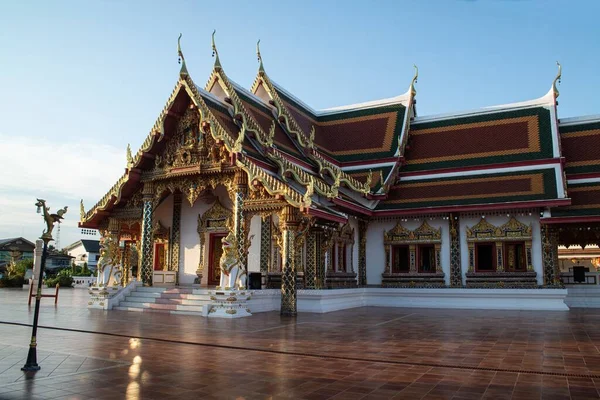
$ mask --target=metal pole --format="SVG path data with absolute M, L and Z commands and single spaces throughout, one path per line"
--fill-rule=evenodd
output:
M 48 242 L 44 240 L 41 264 L 39 275 L 38 284 L 34 314 L 33 326 L 31 340 L 27 359 L 25 365 L 20 369 L 23 371 L 38 371 L 41 367 L 37 363 L 37 344 L 36 340 L 39 312 L 41 300 L 42 288 L 43 272 L 44 272 L 47 254 L 47 246 Z

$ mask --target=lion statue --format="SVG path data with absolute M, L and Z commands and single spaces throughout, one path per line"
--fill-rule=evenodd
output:
M 220 278 L 220 288 L 224 290 L 229 289 L 246 289 L 246 273 L 236 254 L 236 242 L 234 233 L 230 232 L 222 241 L 222 247 L 223 251 L 220 260 L 221 277 Z

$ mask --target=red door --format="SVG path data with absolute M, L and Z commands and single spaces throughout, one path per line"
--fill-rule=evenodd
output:
M 220 282 L 220 265 L 219 261 L 222 254 L 222 239 L 227 235 L 224 233 L 214 233 L 210 234 L 209 241 L 209 260 L 208 283 L 209 286 L 218 286 Z
M 161 243 L 157 243 L 159 244 L 155 244 L 154 253 L 154 264 L 153 269 L 156 271 L 162 271 L 164 268 L 166 259 L 165 252 L 165 245 Z

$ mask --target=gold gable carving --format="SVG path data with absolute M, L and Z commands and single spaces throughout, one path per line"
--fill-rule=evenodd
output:
M 399 220 L 392 230 L 388 231 L 384 231 L 384 243 L 387 244 L 416 243 L 430 243 L 441 242 L 441 228 L 432 228 L 425 220 L 416 230 L 409 230 L 401 225 Z
M 211 208 L 203 214 L 198 216 L 198 226 L 197 230 L 199 234 L 202 234 L 203 232 L 217 230 L 227 230 L 232 213 L 232 212 L 223 206 L 217 198 Z
M 483 218 L 474 226 L 472 228 L 466 227 L 467 240 L 472 241 L 484 240 L 489 241 L 498 241 L 514 239 L 531 240 L 532 238 L 532 225 L 527 225 L 519 221 L 515 217 L 511 217 L 508 222 L 499 227 L 492 224 Z
M 152 233 L 154 238 L 157 239 L 168 240 L 169 238 L 170 229 L 163 226 L 161 222 L 157 219 L 153 222 L 152 227 Z

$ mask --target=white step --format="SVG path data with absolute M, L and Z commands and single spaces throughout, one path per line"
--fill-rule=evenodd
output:
M 139 312 L 150 312 L 182 315 L 199 316 L 203 316 L 203 312 L 191 311 L 180 311 L 157 309 L 138 308 L 132 307 L 123 307 L 119 306 L 114 308 L 115 310 Z
M 119 307 L 125 307 L 140 308 L 156 310 L 157 309 L 161 309 L 167 311 L 189 311 L 202 312 L 204 308 L 202 305 L 195 305 L 197 306 L 189 305 L 175 305 L 167 304 L 149 303 L 133 302 L 123 301 L 119 303 Z
M 164 287 L 155 287 L 153 286 L 151 287 L 137 286 L 135 290 L 135 291 L 140 292 L 147 292 L 160 293 L 165 291 L 170 288 Z
M 156 298 L 151 298 L 132 296 L 126 296 L 124 300 L 121 303 L 125 302 L 145 304 L 156 303 Z
M 161 297 L 162 293 L 144 292 L 133 291 L 129 293 L 129 296 L 133 297 L 148 298 L 157 298 Z

